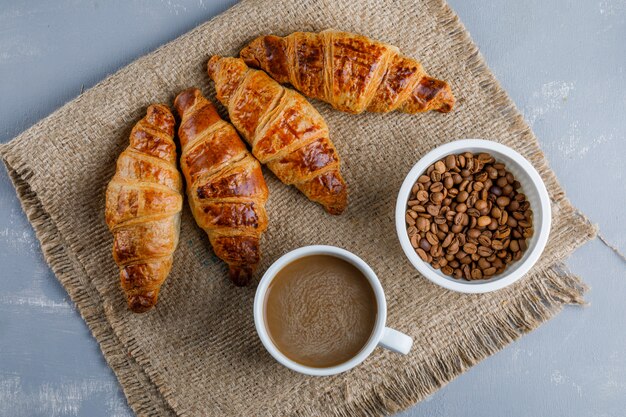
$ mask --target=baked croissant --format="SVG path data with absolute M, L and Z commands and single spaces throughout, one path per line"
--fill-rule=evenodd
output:
M 181 168 L 186 180 L 188 200 L 196 222 L 207 233 L 215 254 L 229 265 L 229 276 L 236 285 L 245 285 L 249 283 L 254 270 L 260 259 L 260 236 L 267 227 L 267 219 L 265 204 L 268 197 L 268 191 L 259 162 L 250 154 L 232 125 L 221 119 L 213 105 L 194 87 L 180 93 L 175 100 L 175 107 L 182 120 L 179 129 L 179 138 L 182 146 Z
M 147 311 L 156 304 L 161 286 L 171 270 L 174 252 L 178 243 L 182 202 L 182 180 L 176 166 L 176 147 L 173 140 L 175 120 L 167 105 L 156 104 L 148 107 L 146 116 L 135 125 L 130 134 L 130 145 L 122 152 L 117 161 L 117 169 L 107 188 L 105 214 L 106 222 L 114 237 L 113 256 L 120 269 L 121 285 L 126 294 L 129 308 L 136 313 Z
M 332 30 L 326 30 L 319 33 L 295 32 L 283 38 L 271 35 L 257 37 L 239 53 L 248 66 L 262 69 L 280 83 L 289 83 L 305 95 L 327 102 L 337 109 L 348 113 L 400 111 L 411 114 L 433 110 L 440 112 L 449 112 L 453 108 L 455 100 L 450 88 L 446 82 L 428 76 L 420 63 L 416 60 L 402 55 L 397 47 L 385 44 L 360 35 Z
M 328 127 L 322 117 L 308 101 L 295 91 L 283 87 L 262 71 L 249 69 L 241 59 L 214 56 L 208 61 L 208 74 L 215 82 L 218 100 L 227 107 L 231 121 L 251 146 L 253 155 L 264 164 L 285 184 L 294 185 L 311 200 L 320 203 L 330 214 L 340 214 L 347 206 L 347 187 L 340 173 L 340 159 L 334 146 L 329 137 Z

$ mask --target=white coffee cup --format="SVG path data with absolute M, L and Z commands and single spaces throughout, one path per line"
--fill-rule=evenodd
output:
M 380 282 L 373 270 L 360 258 L 349 251 L 333 246 L 316 245 L 298 248 L 284 255 L 274 262 L 265 273 L 258 286 L 254 302 L 254 319 L 257 332 L 267 351 L 281 364 L 293 370 L 304 374 L 316 376 L 326 376 L 341 373 L 353 368 L 365 360 L 374 350 L 378 346 L 406 355 L 410 350 L 413 342 L 412 338 L 405 334 L 385 326 L 387 314 L 387 307 L 384 292 Z M 321 368 L 310 367 L 298 363 L 290 359 L 279 350 L 272 341 L 267 331 L 264 310 L 264 303 L 268 287 L 279 271 L 288 264 L 298 259 L 312 255 L 324 255 L 333 256 L 348 262 L 358 268 L 368 280 L 374 291 L 377 304 L 377 316 L 373 331 L 367 343 L 353 358 L 336 366 Z

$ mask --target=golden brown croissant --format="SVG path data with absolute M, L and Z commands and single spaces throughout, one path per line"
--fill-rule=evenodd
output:
M 213 56 L 208 63 L 208 75 L 215 81 L 217 97 L 228 109 L 231 121 L 251 146 L 253 155 L 270 169 L 285 184 L 293 184 L 311 200 L 320 203 L 330 214 L 340 214 L 347 206 L 347 187 L 340 173 L 340 159 L 334 146 L 329 137 L 328 127 L 322 117 L 308 101 L 295 91 L 283 87 L 262 71 L 249 69 L 241 59 Z
M 181 168 L 186 180 L 189 203 L 196 222 L 207 233 L 215 254 L 230 266 L 229 275 L 236 285 L 245 285 L 249 283 L 254 270 L 260 259 L 260 235 L 267 227 L 267 217 L 265 207 L 268 191 L 259 162 L 250 154 L 232 125 L 221 119 L 211 102 L 204 98 L 198 89 L 191 88 L 180 93 L 175 100 L 175 107 L 182 120 L 179 129 L 179 137 L 182 149 Z
M 355 34 L 330 30 L 318 33 L 296 32 L 284 37 L 270 35 L 258 37 L 243 49 L 240 55 L 249 66 L 262 69 L 280 83 L 289 83 L 305 95 L 327 102 L 339 110 L 356 114 L 364 111 L 385 112 L 396 110 L 412 114 L 432 110 L 443 112 L 450 112 L 456 101 L 447 82 L 429 77 L 418 60 L 401 55 L 398 48 Z
M 176 147 L 173 140 L 175 120 L 167 105 L 156 104 L 148 107 L 146 116 L 135 125 L 130 134 L 130 144 L 118 158 L 116 173 L 107 187 L 105 215 L 106 222 L 114 237 L 113 256 L 120 269 L 121 285 L 126 294 L 129 308 L 136 313 L 147 311 L 156 304 L 161 286 L 171 270 L 174 252 L 178 243 L 182 202 L 182 180 L 176 166 Z

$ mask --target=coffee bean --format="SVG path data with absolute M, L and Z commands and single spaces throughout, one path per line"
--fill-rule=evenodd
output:
M 423 217 L 419 217 L 416 221 L 415 225 L 418 230 L 423 232 L 427 231 L 430 227 L 430 221 L 427 219 Z
M 479 246 L 476 253 L 482 257 L 486 257 L 490 256 L 493 252 L 489 247 L 483 246 L 481 246 L 483 245 Z
M 435 245 L 439 243 L 439 241 L 437 237 L 431 232 L 427 232 L 426 234 L 426 238 L 428 242 L 432 245 Z
M 474 205 L 474 209 L 475 208 L 480 211 L 481 211 L 487 208 L 488 206 L 488 205 L 487 201 L 482 200 L 478 200 Z
M 442 182 L 436 182 L 432 184 L 429 189 L 432 193 L 436 192 L 440 192 L 443 190 L 444 186 Z
M 428 262 L 429 260 L 429 255 L 422 249 L 417 247 L 416 252 L 421 259 L 425 262 Z
M 442 216 L 438 215 L 433 218 L 434 223 L 438 225 L 442 225 L 446 224 L 446 218 Z
M 480 216 L 478 219 L 477 223 L 479 227 L 484 227 L 490 224 L 491 222 L 491 217 L 487 216 Z
M 451 169 L 456 167 L 456 157 L 453 155 L 448 155 L 445 159 L 445 164 L 448 169 Z
M 510 202 L 510 200 L 508 197 L 504 196 L 501 196 L 496 199 L 496 204 L 497 202 L 498 206 L 503 207 L 507 206 Z
M 532 225 L 532 209 L 524 194 L 520 192 L 521 185 L 501 162 L 497 162 L 492 156 L 486 153 L 474 154 L 469 151 L 459 155 L 448 155 L 427 168 L 412 187 L 406 211 L 407 232 L 412 245 L 419 257 L 447 275 L 459 279 L 487 279 L 503 272 L 509 263 L 519 260 L 527 248 L 526 239 L 530 238 L 534 232 Z
M 443 201 L 444 197 L 444 195 L 440 192 L 435 192 L 430 195 L 430 201 L 437 205 L 438 205 Z
M 477 246 L 474 244 L 470 242 L 464 244 L 463 247 L 463 249 L 465 253 L 470 254 L 476 253 L 477 249 Z
M 491 241 L 491 248 L 497 251 L 500 250 L 502 250 L 504 247 L 502 241 L 494 239 L 494 240 Z
M 478 243 L 483 246 L 490 247 L 491 245 L 491 239 L 485 235 L 480 235 L 478 238 Z
M 437 161 L 435 164 L 435 171 L 441 173 L 439 174 L 443 174 L 446 170 L 446 165 L 441 161 Z
M 464 203 L 467 199 L 469 197 L 469 193 L 466 191 L 460 191 L 457 196 L 456 199 L 459 203 Z
M 433 216 L 437 216 L 438 215 L 440 210 L 440 206 L 438 205 L 430 204 L 432 205 L 428 205 L 426 208 L 427 213 Z
M 471 275 L 472 279 L 474 279 L 478 280 L 483 278 L 483 274 L 481 270 L 477 268 L 476 268 L 471 271 Z
M 496 196 L 501 196 L 502 194 L 502 189 L 499 187 L 495 185 L 489 189 L 489 191 L 490 193 Z
M 496 268 L 494 267 L 488 267 L 490 268 L 486 268 L 483 270 L 483 274 L 486 278 L 487 277 L 493 276 L 496 272 Z

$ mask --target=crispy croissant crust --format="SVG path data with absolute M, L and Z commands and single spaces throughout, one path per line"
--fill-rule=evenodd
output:
M 176 166 L 176 147 L 173 139 L 175 119 L 166 105 L 156 104 L 148 107 L 146 116 L 135 125 L 130 134 L 130 144 L 118 158 L 116 171 L 107 188 L 105 214 L 106 222 L 114 237 L 113 256 L 120 269 L 121 285 L 126 294 L 129 308 L 136 313 L 147 311 L 156 304 L 161 286 L 171 270 L 174 252 L 179 238 L 182 203 L 182 180 Z
M 347 206 L 347 187 L 340 173 L 340 159 L 334 146 L 329 137 L 328 127 L 322 117 L 308 101 L 298 93 L 279 84 L 262 71 L 249 69 L 241 59 L 213 56 L 208 63 L 208 74 L 215 82 L 218 100 L 228 109 L 231 121 L 251 146 L 253 155 L 270 169 L 285 184 L 294 185 L 311 200 L 320 203 L 330 214 L 340 214 Z
M 296 32 L 284 37 L 270 35 L 257 37 L 239 53 L 248 66 L 262 69 L 280 83 L 289 83 L 305 95 L 327 102 L 337 109 L 348 113 L 401 111 L 412 114 L 432 110 L 445 113 L 452 110 L 455 100 L 450 88 L 446 82 L 429 77 L 418 61 L 402 55 L 398 48 L 355 34 L 326 29 L 320 33 Z
M 268 191 L 259 162 L 250 154 L 232 125 L 221 119 L 212 103 L 202 96 L 201 92 L 194 87 L 180 93 L 175 100 L 175 107 L 182 120 L 179 129 L 179 137 L 182 149 L 181 168 L 186 180 L 189 203 L 196 222 L 207 233 L 215 254 L 229 265 L 229 276 L 236 285 L 245 285 L 249 283 L 255 268 L 260 259 L 260 236 L 267 227 L 267 218 L 265 203 L 268 197 Z

